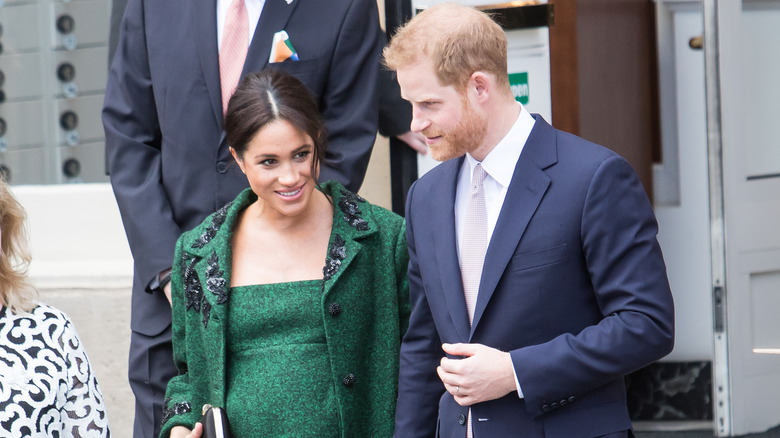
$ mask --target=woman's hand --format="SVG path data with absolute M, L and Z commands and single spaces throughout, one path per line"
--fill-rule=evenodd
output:
M 170 438 L 200 438 L 202 433 L 202 425 L 199 421 L 192 430 L 186 428 L 182 426 L 177 426 L 172 429 L 170 434 Z

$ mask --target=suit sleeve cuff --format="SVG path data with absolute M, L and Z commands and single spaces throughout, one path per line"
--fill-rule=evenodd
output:
M 155 275 L 145 288 L 145 292 L 150 293 L 161 292 L 165 286 L 170 280 L 170 274 L 172 269 L 170 268 L 157 275 Z M 163 277 L 167 277 L 165 282 L 161 285 Z

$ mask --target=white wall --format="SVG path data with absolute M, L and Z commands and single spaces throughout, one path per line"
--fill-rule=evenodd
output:
M 129 285 L 132 279 L 132 259 L 114 196 L 108 183 L 100 184 L 80 184 L 13 186 L 12 191 L 27 212 L 30 244 L 33 260 L 30 269 L 30 277 L 40 286 L 74 287 L 97 284 Z

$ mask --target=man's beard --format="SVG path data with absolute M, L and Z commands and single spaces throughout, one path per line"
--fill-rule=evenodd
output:
M 423 135 L 430 138 L 431 137 L 442 136 L 437 144 L 428 148 L 433 159 L 439 161 L 444 161 L 461 156 L 468 152 L 478 148 L 485 137 L 487 129 L 487 117 L 479 113 L 472 109 L 468 102 L 464 98 L 462 116 L 456 127 L 447 132 L 439 132 L 430 128 L 422 131 Z

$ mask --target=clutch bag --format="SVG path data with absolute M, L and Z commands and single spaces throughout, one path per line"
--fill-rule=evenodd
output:
M 208 405 L 203 405 L 203 416 L 200 421 L 203 426 L 202 438 L 231 438 L 228 419 L 225 410 L 221 408 Z

